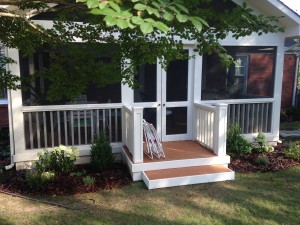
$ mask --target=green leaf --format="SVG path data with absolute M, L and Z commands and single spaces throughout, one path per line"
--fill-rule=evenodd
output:
M 76 0 L 77 4 L 79 2 L 86 2 L 88 0 Z
M 151 23 L 155 23 L 156 21 L 151 18 L 146 18 L 148 19 L 144 19 L 144 21 Z
M 169 29 L 169 27 L 163 23 L 161 22 L 156 22 L 152 24 L 161 31 L 165 33 L 168 33 Z
M 159 3 L 165 7 L 168 3 L 166 1 L 162 0 L 157 0 Z
M 95 8 L 99 6 L 99 1 L 97 0 L 87 0 L 87 5 L 89 9 Z
M 153 28 L 152 24 L 148 23 L 149 22 L 144 22 L 144 23 L 140 25 L 140 28 L 143 34 L 144 33 L 145 34 L 153 32 Z
M 111 1 L 109 1 L 109 5 L 117 12 L 120 12 L 121 10 L 119 6 L 120 5 L 118 5 L 115 3 Z
M 180 14 L 177 14 L 176 17 L 178 21 L 182 23 L 186 22 L 189 18 L 188 16 Z
M 173 6 L 169 6 L 168 8 L 174 12 L 178 14 L 180 14 L 180 12 Z
M 122 29 L 128 28 L 129 26 L 129 22 L 127 20 L 119 19 L 117 21 L 117 26 L 121 28 Z
M 134 9 L 142 11 L 146 9 L 148 7 L 146 5 L 139 3 L 135 5 L 134 4 Z
M 192 23 L 196 28 L 199 32 L 201 31 L 203 26 L 202 27 L 202 23 L 198 20 L 194 18 L 191 18 L 190 20 Z
M 101 9 L 97 8 L 95 8 L 90 11 L 90 12 L 95 15 L 102 15 L 111 16 L 115 17 L 118 16 L 118 13 L 113 10 L 109 8 L 105 8 Z
M 123 17 L 130 18 L 133 16 L 132 13 L 131 13 L 128 11 L 121 11 L 120 15 Z
M 178 3 L 175 3 L 176 6 L 183 11 L 188 14 L 189 12 L 189 10 L 185 7 L 182 5 Z
M 154 14 L 155 16 L 159 18 L 160 16 L 160 15 L 157 9 L 155 9 L 151 7 L 147 6 L 146 11 L 147 9 L 147 11 L 150 15 Z
M 144 21 L 142 18 L 141 18 L 137 16 L 133 16 L 131 19 L 131 21 L 135 24 L 139 25 L 145 22 Z
M 200 17 L 193 17 L 198 20 L 204 25 L 208 27 L 210 26 L 208 24 L 207 21 Z
M 105 8 L 108 4 L 108 2 L 101 2 L 99 5 L 100 10 L 101 9 Z
M 174 15 L 166 11 L 163 15 L 163 18 L 168 21 L 172 21 L 174 19 Z
M 131 2 L 139 2 L 141 0 L 131 0 Z
M 109 16 L 105 16 L 104 21 L 105 21 L 107 26 L 112 26 L 116 25 L 118 21 L 115 17 Z
M 157 2 L 153 1 L 151 1 L 151 4 L 157 8 L 158 8 L 159 10 L 160 6 Z

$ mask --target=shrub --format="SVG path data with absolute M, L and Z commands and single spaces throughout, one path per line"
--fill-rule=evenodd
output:
M 284 153 L 286 157 L 298 160 L 300 160 L 300 141 L 296 141 L 294 142 L 290 143 L 288 148 Z
M 241 134 L 240 128 L 238 124 L 234 123 L 235 124 L 231 124 L 228 126 L 227 137 L 227 143 L 226 145 L 228 154 L 232 156 L 240 155 L 244 154 L 251 153 L 252 149 L 250 144 Z
M 111 146 L 104 133 L 99 134 L 101 135 L 95 136 L 94 141 L 92 144 L 90 153 L 91 155 L 91 165 L 93 169 L 97 171 L 101 171 L 110 167 L 111 167 L 114 161 L 114 157 L 113 155 Z
M 60 173 L 62 174 L 66 174 L 72 171 L 73 170 L 75 161 L 79 158 L 79 151 L 75 148 L 67 148 L 66 146 L 60 145 L 59 147 L 55 147 L 53 150 L 49 150 L 45 149 L 42 153 L 38 153 L 39 160 L 35 163 L 36 169 L 37 172 L 41 174 L 41 173 L 46 172 L 54 172 L 58 174 Z
M 256 143 L 253 143 L 252 146 L 255 152 L 260 153 L 270 152 L 274 151 L 274 148 L 268 144 L 267 140 L 266 142 L 265 134 L 261 132 L 260 132 L 254 140 Z
M 84 184 L 86 187 L 89 186 L 93 185 L 95 182 L 95 178 L 90 176 L 85 176 L 87 177 L 83 177 L 82 180 Z
M 31 188 L 38 188 L 46 184 L 55 178 L 55 173 L 51 172 L 45 172 L 39 173 L 35 171 L 28 171 L 26 174 L 26 180 Z
M 267 157 L 258 157 L 257 159 L 256 157 L 255 164 L 260 165 L 265 165 L 269 164 L 269 161 Z

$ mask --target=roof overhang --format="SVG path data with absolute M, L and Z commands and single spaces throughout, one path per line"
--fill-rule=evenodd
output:
M 300 36 L 300 16 L 282 2 L 278 0 L 244 0 L 250 8 L 252 8 L 258 12 L 259 13 L 268 16 L 273 16 L 280 17 L 279 21 L 280 25 L 284 26 L 285 27 L 285 31 L 284 36 L 288 38 L 295 38 Z M 243 1 L 239 0 L 232 0 L 236 3 L 241 5 Z

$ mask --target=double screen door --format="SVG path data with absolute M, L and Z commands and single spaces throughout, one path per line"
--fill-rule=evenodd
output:
M 134 98 L 135 106 L 139 106 L 144 108 L 144 119 L 148 122 L 152 123 L 156 128 L 159 135 L 162 141 L 170 141 L 187 140 L 192 139 L 192 87 L 192 80 L 193 60 L 173 60 L 168 66 L 165 71 L 159 63 L 152 65 L 145 65 L 139 68 L 139 72 L 137 77 L 140 87 L 134 90 Z M 192 49 L 185 49 L 185 53 L 191 56 L 193 52 Z

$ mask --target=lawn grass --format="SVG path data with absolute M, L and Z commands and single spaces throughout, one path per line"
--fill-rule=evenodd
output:
M 52 208 L 44 211 L 40 211 L 45 205 L 5 195 L 0 194 L 0 224 L 113 224 L 173 224 L 177 225 L 196 224 L 300 224 L 300 166 L 279 172 L 265 173 L 236 174 L 236 181 L 176 187 L 149 191 L 142 182 L 136 182 L 121 189 L 101 191 L 97 193 L 63 197 L 50 197 L 45 199 L 53 201 L 68 201 L 73 198 L 78 199 L 92 198 L 96 200 L 96 204 L 92 208 L 79 211 L 74 211 L 61 208 Z M 10 211 L 18 214 L 1 214 Z M 82 200 L 81 205 L 87 204 Z
M 281 122 L 280 125 L 280 130 L 295 130 L 300 129 L 300 121 L 294 121 L 292 122 Z

